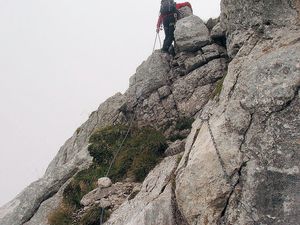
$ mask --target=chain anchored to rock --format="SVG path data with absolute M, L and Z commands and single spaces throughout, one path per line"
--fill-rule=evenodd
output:
M 210 120 L 210 116 L 212 115 L 208 115 L 207 118 L 202 118 L 201 116 L 199 117 L 203 122 L 207 122 L 208 126 L 208 128 L 211 138 L 212 141 L 218 157 L 220 163 L 224 174 L 224 176 L 228 184 L 229 184 L 231 188 L 231 192 L 230 196 L 232 194 L 237 184 L 232 184 L 231 178 L 229 174 L 227 172 L 225 167 L 225 163 L 221 156 L 220 152 L 218 147 L 213 133 L 211 127 Z M 241 205 L 242 209 L 245 210 L 246 213 L 249 217 L 254 223 L 255 224 L 257 223 L 252 214 L 253 213 L 251 209 L 251 207 L 249 207 L 251 211 L 247 210 L 246 205 L 248 205 L 239 200 L 238 201 Z
M 210 116 L 209 114 L 207 118 L 204 118 L 200 117 L 200 118 L 203 122 L 207 122 L 208 128 L 211 138 L 212 141 L 217 155 L 222 168 L 222 170 L 224 174 L 224 176 L 227 182 L 231 185 L 231 180 L 229 175 L 226 170 L 225 163 L 221 156 L 220 152 L 215 139 L 214 136 L 214 135 L 211 128 L 210 120 Z
M 120 152 L 122 147 L 123 147 L 123 145 L 127 139 L 133 124 L 135 118 L 135 114 L 134 114 L 131 119 L 130 124 L 126 133 L 124 137 L 113 158 L 105 175 L 105 177 L 108 177 L 114 163 L 116 159 L 116 158 Z M 105 211 L 105 210 L 106 209 L 101 207 L 100 220 L 100 225 L 104 224 L 103 223 L 103 219 Z

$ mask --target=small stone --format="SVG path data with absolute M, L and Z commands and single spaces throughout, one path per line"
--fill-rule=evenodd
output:
M 98 181 L 98 187 L 101 188 L 107 188 L 111 186 L 112 184 L 112 180 L 111 182 L 110 178 L 106 177 L 101 177 L 103 178 L 99 178 Z
M 83 210 L 84 211 L 88 211 L 86 210 L 90 209 L 90 206 L 85 206 Z

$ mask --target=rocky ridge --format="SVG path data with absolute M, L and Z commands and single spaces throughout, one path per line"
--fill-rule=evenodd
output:
M 8 204 L 0 208 L 0 225 L 39 224 L 46 225 L 49 213 L 57 207 L 62 198 L 62 192 L 77 171 L 87 167 L 92 160 L 87 151 L 88 139 L 95 130 L 112 124 L 127 123 L 133 118 L 139 126 L 150 124 L 158 129 L 162 129 L 167 137 L 186 139 L 184 149 L 180 140 L 170 145 L 166 158 L 147 176 L 139 193 L 123 199 L 114 210 L 106 224 L 172 225 L 179 224 L 231 224 L 240 225 L 271 224 L 278 225 L 287 224 L 296 225 L 299 220 L 299 184 L 300 106 L 299 102 L 300 72 L 300 38 L 299 18 L 300 6 L 299 1 L 284 0 L 279 2 L 223 0 L 220 20 L 206 25 L 197 16 L 190 16 L 178 21 L 175 36 L 178 48 L 174 58 L 156 51 L 141 65 L 130 79 L 129 89 L 123 94 L 119 93 L 104 102 L 61 148 L 58 154 L 49 166 L 44 177 L 32 184 Z M 182 129 L 176 124 L 183 118 L 192 118 L 196 119 L 191 130 Z

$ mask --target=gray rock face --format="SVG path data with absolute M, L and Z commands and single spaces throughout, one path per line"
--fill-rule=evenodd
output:
M 295 142 L 300 136 L 299 124 L 300 120 L 299 114 L 300 58 L 300 45 L 298 37 L 299 31 L 287 30 L 274 32 L 272 40 L 265 40 L 255 45 L 250 54 L 246 56 L 246 46 L 243 47 L 244 53 L 238 58 L 239 62 L 230 66 L 228 80 L 232 79 L 233 73 L 237 80 L 231 99 L 227 104 L 229 108 L 225 111 L 225 116 L 233 129 L 240 133 L 244 133 L 240 149 L 244 156 L 244 164 L 241 168 L 238 188 L 229 198 L 230 202 L 223 218 L 224 221 L 233 221 L 237 224 L 253 223 L 274 224 L 296 224 L 299 219 L 299 195 L 294 190 L 299 189 L 299 178 L 298 165 L 300 160 L 299 153 L 299 143 Z M 243 210 L 242 214 L 238 213 L 236 206 L 245 207 L 248 211 L 251 207 L 250 213 Z M 232 87 L 232 82 L 224 90 L 224 96 Z M 273 46 L 273 49 L 266 50 L 266 46 Z M 248 122 L 244 119 L 247 114 Z
M 193 71 L 187 75 L 175 81 L 173 85 L 173 94 L 174 98 L 177 103 L 177 107 L 178 111 L 184 115 L 191 116 L 195 115 L 208 101 L 211 94 L 214 89 L 214 85 L 217 80 L 223 77 L 226 72 L 226 60 L 222 59 L 216 59 L 211 61 L 205 65 Z
M 299 0 L 270 1 L 266 0 L 261 1 L 251 0 L 223 0 L 221 3 L 221 27 L 228 32 L 227 33 L 228 53 L 232 58 L 237 52 L 246 40 L 254 33 L 259 33 L 263 35 L 263 33 L 268 33 L 270 29 L 277 27 L 294 26 L 298 24 L 299 26 L 300 16 L 299 18 L 300 7 Z
M 285 28 L 275 28 L 267 33 L 268 37 L 253 34 L 247 37 L 247 32 L 239 35 L 245 35 L 242 44 L 229 65 L 229 69 L 224 81 L 219 102 L 215 102 L 209 111 L 211 115 L 208 123 L 205 110 L 195 122 L 191 133 L 187 140 L 185 152 L 177 170 L 176 185 L 176 197 L 180 210 L 190 224 L 233 224 L 237 225 L 252 224 L 287 224 L 296 225 L 299 220 L 299 170 L 298 166 L 300 161 L 299 151 L 300 143 L 296 140 L 300 140 L 299 94 L 300 84 L 300 54 L 299 27 L 289 26 Z M 229 9 L 234 9 L 233 2 L 242 7 L 237 1 L 223 1 L 223 5 L 229 14 L 228 18 L 233 18 L 238 11 Z M 252 9 L 253 2 L 242 2 L 244 8 Z M 250 16 L 242 13 L 245 21 L 252 21 Z M 283 5 L 288 2 L 282 1 L 277 10 L 281 10 Z M 279 23 L 286 20 L 279 17 Z M 232 28 L 231 33 L 237 31 Z M 275 3 L 272 7 L 279 6 Z
M 227 69 L 227 61 L 222 57 L 226 57 L 226 50 L 222 47 L 216 44 L 213 44 L 202 47 L 199 51 L 193 53 L 189 52 L 183 52 L 179 54 L 172 60 L 163 56 L 156 52 L 154 57 L 160 57 L 160 60 L 164 60 L 164 62 L 159 64 L 150 64 L 151 67 L 147 70 L 155 71 L 157 68 L 150 69 L 161 65 L 168 65 L 170 70 L 162 75 L 164 78 L 156 87 L 150 95 L 143 95 L 143 97 L 136 101 L 132 101 L 133 98 L 128 96 L 134 96 L 131 91 L 131 87 L 125 94 L 130 99 L 129 108 L 134 108 L 135 116 L 140 125 L 151 124 L 159 129 L 169 123 L 177 120 L 181 117 L 185 117 L 194 116 L 202 107 L 207 102 L 207 98 L 215 87 L 215 82 L 223 77 Z M 185 76 L 179 76 L 175 73 L 177 69 L 181 69 L 184 73 Z M 146 79 L 155 79 L 159 74 L 155 73 Z M 185 85 L 188 81 L 189 85 Z
M 209 31 L 213 31 L 212 30 L 220 21 L 220 17 L 216 18 L 212 18 L 208 19 L 205 25 L 206 25 L 209 30 Z
M 196 51 L 200 49 L 202 47 L 208 44 L 210 40 L 208 28 L 206 27 L 204 23 L 199 17 L 193 15 L 182 19 L 177 22 L 175 33 L 174 32 L 176 44 L 180 52 L 181 51 Z

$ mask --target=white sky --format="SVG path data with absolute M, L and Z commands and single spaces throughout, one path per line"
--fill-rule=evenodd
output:
M 42 176 L 46 168 L 58 151 L 58 149 L 103 101 L 117 92 L 123 92 L 127 89 L 129 77 L 134 74 L 136 67 L 151 54 L 155 36 L 155 29 L 160 0 L 130 0 L 126 1 L 76 0 L 0 0 L 0 153 L 0 206 L 14 197 L 24 188 L 32 182 Z M 206 20 L 211 17 L 219 16 L 220 6 L 220 0 L 190 0 L 195 14 Z

